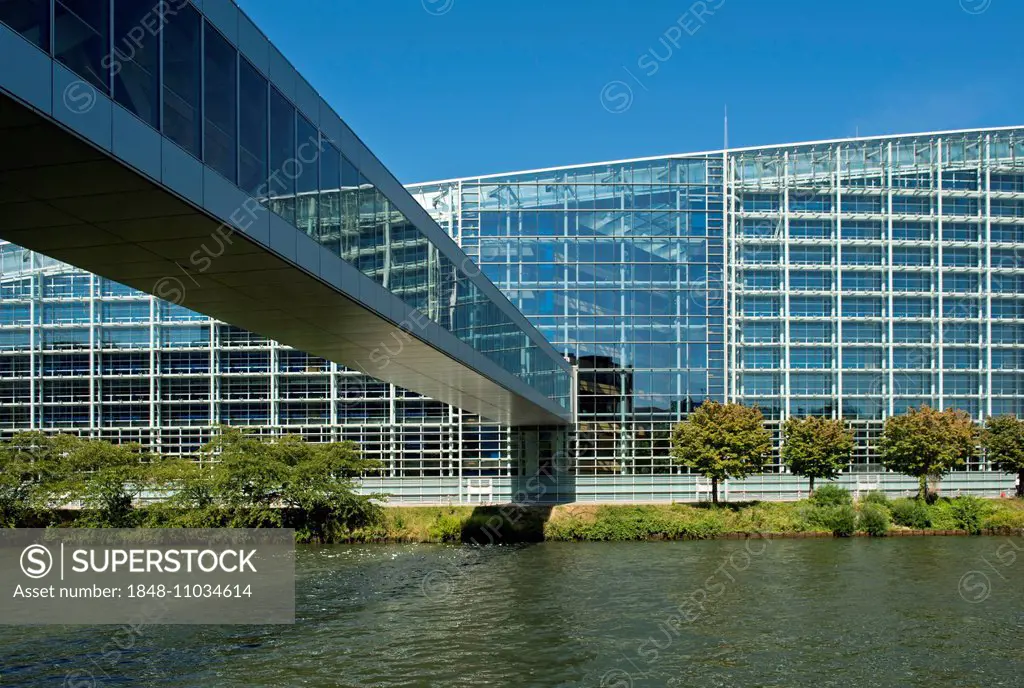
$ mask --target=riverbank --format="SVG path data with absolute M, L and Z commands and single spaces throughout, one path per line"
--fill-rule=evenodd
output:
M 875 536 L 1001 534 L 1024 532 L 1024 500 L 1009 499 L 987 500 L 972 498 L 940 499 L 929 505 L 910 499 L 889 500 L 877 496 L 854 504 L 827 504 L 805 500 L 797 502 L 758 502 L 726 504 L 720 506 L 683 504 L 661 505 L 612 505 L 397 507 L 383 507 L 381 518 L 375 525 L 351 532 L 349 542 L 458 542 L 482 544 L 551 541 L 625 541 L 735 538 L 753 535 L 779 537 L 821 537 L 867 535 Z

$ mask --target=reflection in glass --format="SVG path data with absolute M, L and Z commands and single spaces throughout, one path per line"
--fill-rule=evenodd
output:
M 270 156 L 269 207 L 276 213 L 291 224 L 295 223 L 295 107 L 273 86 L 270 91 Z
M 50 0 L 0 0 L 0 21 L 6 24 L 42 50 L 49 52 L 50 48 Z
M 295 224 L 300 230 L 313 237 L 317 236 L 318 215 L 319 165 L 319 151 L 320 145 L 318 131 L 310 122 L 300 115 L 297 120 L 296 139 L 297 143 L 295 164 L 296 186 L 296 211 Z
M 185 5 L 175 14 L 167 14 L 162 32 L 164 43 L 163 68 L 163 134 L 199 159 L 202 151 L 201 90 L 202 77 L 201 66 L 201 16 L 191 5 Z
M 340 255 L 342 214 L 341 205 L 341 156 L 339 151 L 332 145 L 324 143 L 320 160 L 320 182 L 321 190 L 319 196 L 319 224 L 318 241 L 336 255 Z
M 246 60 L 242 58 L 239 62 L 239 187 L 261 202 L 266 194 L 266 185 L 268 177 L 268 133 L 269 129 L 268 100 L 268 81 Z
M 236 96 L 237 56 L 235 49 L 206 21 L 205 26 L 205 69 L 204 73 L 205 115 L 204 162 L 232 182 L 237 181 L 237 153 L 236 134 L 237 100 Z
M 140 33 L 139 28 L 145 26 L 144 22 L 155 22 L 159 20 L 151 6 L 147 3 L 134 0 L 114 0 L 114 42 L 111 60 L 113 75 L 113 94 L 116 101 L 154 128 L 159 127 L 159 32 L 143 29 Z
M 54 57 L 63 64 L 104 93 L 109 93 L 108 51 L 109 47 L 109 6 L 107 2 L 94 0 L 54 0 Z

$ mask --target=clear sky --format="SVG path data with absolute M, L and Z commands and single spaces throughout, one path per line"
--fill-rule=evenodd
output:
M 479 174 L 721 148 L 723 139 L 723 108 L 728 105 L 730 145 L 739 146 L 861 135 L 1024 124 L 1024 0 L 380 0 L 238 0 L 242 7 L 403 183 Z

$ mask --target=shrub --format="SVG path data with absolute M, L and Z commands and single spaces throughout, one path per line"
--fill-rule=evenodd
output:
M 597 510 L 596 519 L 589 529 L 589 539 L 612 541 L 621 541 L 642 540 L 654 535 L 669 535 L 672 531 L 672 527 L 666 518 L 655 509 L 643 506 L 601 507 Z
M 729 523 L 729 511 L 724 509 L 700 509 L 685 505 L 671 507 L 649 506 L 628 506 L 600 507 L 589 513 L 559 515 L 544 522 L 539 522 L 536 530 L 549 540 L 625 541 L 644 540 L 654 537 L 662 537 L 668 539 L 709 539 L 736 528 Z
M 1014 510 L 1002 509 L 986 517 L 983 523 L 983 527 L 988 528 L 1003 528 L 1020 529 L 1024 528 L 1024 510 Z
M 429 527 L 428 532 L 431 538 L 441 542 L 460 542 L 462 537 L 462 532 L 463 520 L 461 516 L 453 512 L 447 513 L 440 513 L 435 520 Z
M 807 514 L 808 521 L 814 526 L 831 531 L 836 537 L 849 537 L 856 531 L 857 513 L 851 504 L 843 504 L 842 505 L 814 506 Z
M 794 505 L 789 503 L 769 502 L 760 502 L 739 510 L 738 512 L 731 514 L 727 524 L 730 531 L 738 531 L 748 533 L 783 533 L 800 532 L 806 529 L 805 520 L 801 518 L 800 509 L 802 505 Z
M 583 533 L 582 525 L 579 519 L 574 517 L 566 517 L 558 520 L 551 520 L 544 524 L 544 539 L 556 541 L 569 541 L 582 539 Z
M 852 498 L 849 491 L 834 484 L 826 484 L 816 489 L 810 497 L 810 501 L 816 506 L 839 506 L 852 504 Z
M 680 539 L 709 539 L 717 536 L 726 530 L 724 517 L 719 510 L 707 510 L 697 515 L 686 518 L 677 518 L 670 520 L 668 526 L 669 530 L 668 535 L 673 538 Z
M 972 534 L 976 534 L 980 532 L 983 520 L 989 511 L 985 503 L 978 497 L 964 495 L 951 500 L 950 507 L 956 526 L 967 531 Z
M 952 500 L 947 498 L 938 500 L 934 505 L 925 500 L 925 504 L 929 504 L 928 509 L 930 520 L 930 527 L 934 529 L 946 530 L 947 529 L 960 528 L 954 515 L 952 504 Z
M 882 491 L 871 491 L 864 495 L 860 500 L 862 504 L 874 504 L 884 507 L 888 510 L 891 504 L 891 503 L 887 495 Z
M 930 528 L 933 522 L 928 508 L 922 499 L 899 499 L 891 503 L 892 520 L 898 525 L 918 529 Z
M 886 536 L 891 526 L 889 510 L 880 504 L 868 502 L 862 505 L 858 520 L 858 528 L 873 536 Z

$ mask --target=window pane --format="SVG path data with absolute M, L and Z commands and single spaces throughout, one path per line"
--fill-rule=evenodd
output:
M 149 3 L 136 0 L 115 0 L 114 13 L 114 41 L 112 59 L 114 97 L 116 101 L 154 127 L 159 127 L 159 16 Z
M 54 7 L 55 44 L 54 57 L 104 93 L 109 93 L 108 80 L 109 73 L 105 65 L 109 62 L 107 58 L 109 47 L 109 3 L 95 0 L 56 0 Z
M 321 188 L 319 210 L 320 229 L 319 234 L 319 241 L 337 255 L 340 255 L 341 193 L 341 156 L 339 151 L 331 145 L 325 144 L 320 159 L 320 170 Z
M 348 159 L 342 156 L 342 172 L 341 183 L 342 187 L 341 208 L 342 217 L 340 231 L 341 235 L 339 254 L 344 259 L 350 262 L 354 262 L 358 254 L 360 231 L 359 222 L 360 202 L 359 195 L 360 176 L 357 169 Z
M 241 60 L 239 75 L 240 110 L 239 149 L 239 187 L 255 197 L 266 196 L 266 188 L 268 156 L 268 94 L 267 81 L 247 60 Z
M 0 0 L 0 22 L 5 23 L 40 48 L 48 52 L 50 48 L 50 40 L 49 33 L 50 21 L 49 0 Z
M 295 221 L 295 138 L 295 110 L 291 103 L 275 89 L 271 87 L 270 98 L 270 162 L 269 205 L 272 210 L 293 225 Z
M 205 106 L 204 162 L 231 181 L 236 182 L 236 128 L 237 106 L 236 91 L 237 59 L 235 50 L 209 23 L 205 23 L 205 80 L 204 84 Z
M 297 120 L 297 186 L 296 227 L 312 236 L 316 236 L 317 219 L 319 164 L 319 140 L 318 131 L 301 115 Z
M 163 133 L 172 140 L 197 157 L 201 157 L 201 23 L 200 14 L 187 4 L 176 15 L 167 14 L 166 23 L 162 32 L 164 39 L 164 112 Z

